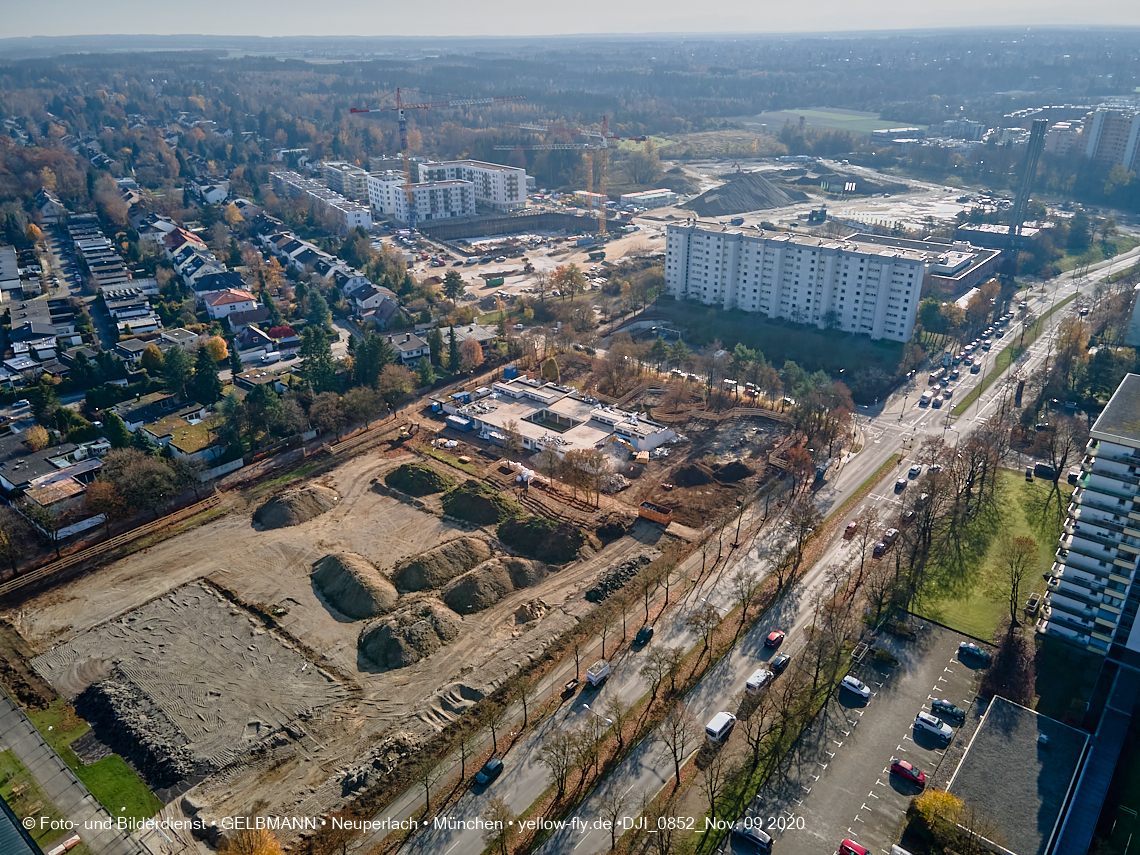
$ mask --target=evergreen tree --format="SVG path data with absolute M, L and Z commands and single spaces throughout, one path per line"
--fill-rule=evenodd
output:
M 417 380 L 418 384 L 421 388 L 431 386 L 435 379 L 435 373 L 429 359 L 425 357 L 420 358 L 417 368 Z
M 300 373 L 310 385 L 314 394 L 329 391 L 337 391 L 336 367 L 328 340 L 321 330 L 309 326 L 302 331 L 300 353 L 302 360 Z
M 209 407 L 221 399 L 223 391 L 223 385 L 220 379 L 217 366 L 207 347 L 203 346 L 199 348 L 195 363 L 193 386 L 194 394 L 196 401 Z
M 243 366 L 241 358 L 235 342 L 231 340 L 229 343 L 229 358 L 231 371 L 234 378 L 243 371 Z
M 327 302 L 323 296 L 314 288 L 309 299 L 309 310 L 307 318 L 310 324 L 320 329 L 322 329 L 328 325 L 331 319 L 331 314 Z
M 370 330 L 355 346 L 353 376 L 354 384 L 360 386 L 375 386 L 384 367 L 396 363 L 396 355 L 387 339 Z
M 175 346 L 170 348 L 164 356 L 162 369 L 163 377 L 168 389 L 176 395 L 183 398 L 188 396 L 192 379 L 192 365 L 189 357 L 181 347 Z
M 454 373 L 459 371 L 460 363 L 460 358 L 459 349 L 453 325 L 449 329 L 448 356 L 448 369 Z
M 452 269 L 445 274 L 443 285 L 443 289 L 444 293 L 449 299 L 454 301 L 465 293 L 465 284 L 460 273 L 456 270 Z
M 122 449 L 131 445 L 132 437 L 123 420 L 113 411 L 108 410 L 104 418 L 103 434 L 113 449 Z
M 441 362 L 444 341 L 439 327 L 434 327 L 428 332 L 427 337 L 430 353 L 430 359 L 433 365 L 440 366 Z
M 161 450 L 145 431 L 140 428 L 134 432 L 131 444 L 133 447 L 151 456 L 157 456 Z

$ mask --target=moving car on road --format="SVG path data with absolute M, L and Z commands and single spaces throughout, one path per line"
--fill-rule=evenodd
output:
M 649 625 L 645 625 L 637 633 L 634 640 L 634 644 L 640 646 L 647 644 L 652 639 L 654 632 L 654 628 Z
M 899 478 L 895 484 L 895 491 L 898 492 L 904 491 L 908 483 L 908 478 Z
M 776 648 L 780 646 L 787 634 L 782 630 L 774 630 L 767 635 L 764 644 L 766 648 Z
M 498 758 L 491 758 L 480 770 L 475 777 L 475 782 L 480 785 L 486 785 L 492 782 L 502 773 L 504 766 L 503 761 Z

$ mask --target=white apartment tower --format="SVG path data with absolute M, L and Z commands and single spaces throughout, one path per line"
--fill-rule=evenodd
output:
M 474 185 L 467 181 L 451 180 L 436 181 L 407 185 L 401 173 L 389 172 L 370 175 L 368 179 L 368 200 L 373 210 L 405 223 L 409 221 L 408 197 L 410 188 L 416 223 L 463 217 L 472 217 L 476 213 L 475 190 Z
M 1125 377 L 1090 432 L 1090 438 L 1060 538 L 1038 631 L 1065 638 L 1087 649 L 1137 667 L 1140 663 L 1140 632 L 1135 627 L 1140 588 L 1135 582 L 1140 550 L 1140 375 L 1130 374 Z
M 868 335 L 872 338 L 907 342 L 913 333 L 926 259 L 917 252 L 879 245 L 780 233 L 748 232 L 698 224 L 668 226 L 665 269 L 666 290 L 676 299 L 686 299 L 721 308 L 753 312 L 815 326 Z

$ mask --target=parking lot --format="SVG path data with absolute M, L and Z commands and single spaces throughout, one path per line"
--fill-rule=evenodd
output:
M 870 656 L 850 671 L 869 686 L 873 693 L 864 704 L 849 692 L 836 693 L 754 801 L 749 813 L 764 819 L 766 829 L 773 818 L 773 851 L 783 855 L 817 855 L 835 852 L 843 838 L 850 838 L 874 853 L 887 853 L 900 838 L 909 801 L 922 789 L 890 772 L 892 758 L 904 759 L 928 774 L 927 786 L 944 786 L 980 717 L 973 705 L 977 684 L 977 663 L 958 659 L 958 644 L 968 638 L 939 626 L 923 625 L 911 641 L 885 634 L 874 645 L 893 654 L 898 665 L 879 663 Z M 936 736 L 917 733 L 913 722 L 918 711 L 931 712 L 930 700 L 937 698 L 948 700 L 966 711 L 965 725 L 954 726 L 952 742 L 946 748 Z M 731 852 L 751 852 L 756 850 L 733 841 Z

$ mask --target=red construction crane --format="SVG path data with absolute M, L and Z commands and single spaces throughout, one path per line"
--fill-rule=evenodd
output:
M 402 156 L 408 206 L 409 228 L 415 228 L 415 210 L 413 192 L 410 188 L 412 182 L 408 154 L 406 110 L 471 106 L 525 100 L 525 96 L 507 96 L 484 98 L 449 99 L 436 101 L 426 101 L 411 103 L 403 103 L 403 89 L 397 88 L 395 92 L 395 105 L 370 108 L 350 108 L 350 114 L 397 111 L 400 140 L 400 148 Z

